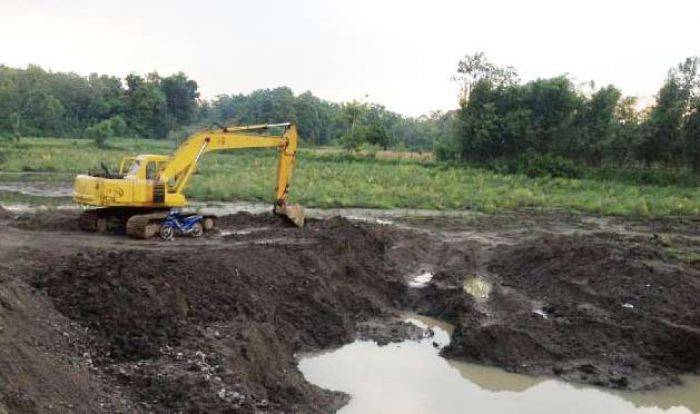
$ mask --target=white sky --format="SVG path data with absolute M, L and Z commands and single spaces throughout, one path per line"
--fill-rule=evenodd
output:
M 123 76 L 132 71 L 145 73 L 156 69 L 162 76 L 182 70 L 198 82 L 203 96 L 209 98 L 221 93 L 246 93 L 255 89 L 288 85 L 297 93 L 310 89 L 315 95 L 334 101 L 359 99 L 368 94 L 367 101 L 377 102 L 406 115 L 418 115 L 436 109 L 456 108 L 457 85 L 450 80 L 460 56 L 482 50 L 497 64 L 515 66 L 524 80 L 568 74 L 580 82 L 592 80 L 601 86 L 612 82 L 625 93 L 648 99 L 657 91 L 669 68 L 688 56 L 700 54 L 700 1 L 544 0 L 421 1 L 405 0 L 295 0 L 182 1 L 82 0 L 70 1 L 0 0 L 0 63 L 20 67 L 32 62 L 57 71 L 95 72 Z

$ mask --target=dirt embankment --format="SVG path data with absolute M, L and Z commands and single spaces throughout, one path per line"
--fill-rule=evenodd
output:
M 513 371 L 531 374 L 556 375 L 566 380 L 622 389 L 643 389 L 678 383 L 677 373 L 696 372 L 700 367 L 700 273 L 689 264 L 668 259 L 653 243 L 632 242 L 611 234 L 602 233 L 588 236 L 544 236 L 528 240 L 513 246 L 499 246 L 484 264 L 484 278 L 494 285 L 488 300 L 481 303 L 463 295 L 459 270 L 448 271 L 436 277 L 436 285 L 453 291 L 453 295 L 444 295 L 436 288 L 433 303 L 446 303 L 449 317 L 458 327 L 444 355 L 500 366 Z
M 499 366 L 519 372 L 558 375 L 567 380 L 634 390 L 676 382 L 678 374 L 700 370 L 700 316 L 698 309 L 700 278 L 697 262 L 667 254 L 667 242 L 682 243 L 685 250 L 698 251 L 700 226 L 660 241 L 653 234 L 618 235 L 593 231 L 585 235 L 539 234 L 532 229 L 518 233 L 489 226 L 491 244 L 469 232 L 465 237 L 441 237 L 442 231 L 411 230 L 351 222 L 344 219 L 312 220 L 301 231 L 270 215 L 236 214 L 219 220 L 224 233 L 201 240 L 179 239 L 174 242 L 134 241 L 122 237 L 87 235 L 74 231 L 75 212 L 48 213 L 5 221 L 0 252 L 3 273 L 0 282 L 0 385 L 0 412 L 334 412 L 348 397 L 307 383 L 296 367 L 295 353 L 341 345 L 360 335 L 386 342 L 412 333 L 396 324 L 377 322 L 408 309 L 443 318 L 456 325 L 451 345 L 445 351 L 446 355 Z M 486 297 L 475 297 L 465 291 L 464 282 L 478 276 L 492 288 Z M 406 278 L 425 269 L 437 272 L 425 288 L 408 288 Z M 39 221 L 49 231 L 33 231 Z
M 145 412 L 328 412 L 341 406 L 348 396 L 324 390 L 306 382 L 296 368 L 295 352 L 332 347 L 353 340 L 357 323 L 393 312 L 393 304 L 405 288 L 400 274 L 392 269 L 385 255 L 387 244 L 382 229 L 371 229 L 340 219 L 310 222 L 304 230 L 292 229 L 273 217 L 242 214 L 221 219 L 222 228 L 251 226 L 262 230 L 254 233 L 233 234 L 200 241 L 180 240 L 170 244 L 157 242 L 134 243 L 118 249 L 99 245 L 113 236 L 95 236 L 95 247 L 71 249 L 57 246 L 57 253 L 26 247 L 14 259 L 14 278 L 29 292 L 36 288 L 42 300 L 49 301 L 60 316 L 83 328 L 83 342 L 77 354 L 96 367 L 107 383 L 94 385 L 124 389 L 126 406 Z M 7 377 L 27 399 L 40 401 L 28 410 L 8 401 L 7 405 L 24 412 L 50 412 L 38 390 L 22 387 L 15 378 Z M 50 378 L 57 389 L 67 386 L 63 377 Z M 70 237 L 71 225 L 65 226 L 62 237 Z M 17 222 L 26 229 L 28 217 Z M 44 328 L 33 323 L 30 329 L 40 331 Z

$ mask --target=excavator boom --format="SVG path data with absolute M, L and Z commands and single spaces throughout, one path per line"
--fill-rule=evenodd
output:
M 208 152 L 231 149 L 258 148 L 279 148 L 277 175 L 277 183 L 275 191 L 275 199 L 277 204 L 286 203 L 287 190 L 294 164 L 296 154 L 298 137 L 296 126 L 288 123 L 280 124 L 266 124 L 249 126 L 225 127 L 216 131 L 211 130 L 199 132 L 190 137 L 179 147 L 170 160 L 160 171 L 157 179 L 162 182 L 174 181 L 173 189 L 178 193 L 182 192 L 186 186 L 201 156 Z M 284 133 L 280 136 L 265 136 L 252 134 L 251 131 L 261 131 L 279 127 L 284 128 Z

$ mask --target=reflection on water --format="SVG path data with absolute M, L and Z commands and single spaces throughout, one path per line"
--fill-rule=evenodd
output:
M 412 316 L 406 319 L 423 327 L 430 326 L 436 335 L 421 341 L 408 341 L 381 347 L 370 341 L 357 341 L 333 351 L 306 356 L 300 360 L 299 367 L 309 381 L 325 388 L 343 391 L 353 396 L 350 402 L 339 413 L 463 413 L 467 412 L 506 413 L 700 413 L 700 377 L 685 377 L 685 386 L 644 393 L 617 392 L 596 388 L 569 384 L 550 378 L 540 378 L 508 373 L 500 369 L 444 359 L 438 355 L 439 348 L 449 343 L 451 326 L 427 318 Z

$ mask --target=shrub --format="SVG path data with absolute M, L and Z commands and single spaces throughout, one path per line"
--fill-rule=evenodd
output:
M 88 138 L 93 139 L 95 143 L 98 147 L 103 148 L 106 146 L 106 140 L 114 135 L 111 120 L 103 120 L 85 129 L 85 136 Z
M 121 137 L 125 135 L 127 131 L 127 123 L 121 115 L 116 115 L 109 119 L 109 122 L 114 136 L 117 136 Z
M 358 147 L 358 152 L 362 154 L 371 158 L 376 158 L 377 153 L 382 149 L 379 145 L 367 143 L 363 143 Z
M 508 158 L 495 160 L 487 164 L 489 169 L 500 174 L 524 174 L 530 177 L 576 178 L 582 177 L 582 169 L 572 161 L 563 157 L 546 155 L 532 155 L 524 154 L 515 158 Z
M 547 176 L 561 178 L 578 178 L 581 176 L 581 172 L 578 166 L 571 160 L 557 156 L 542 155 L 529 158 L 521 158 L 521 162 L 523 163 L 525 172 L 528 176 L 533 177 Z

